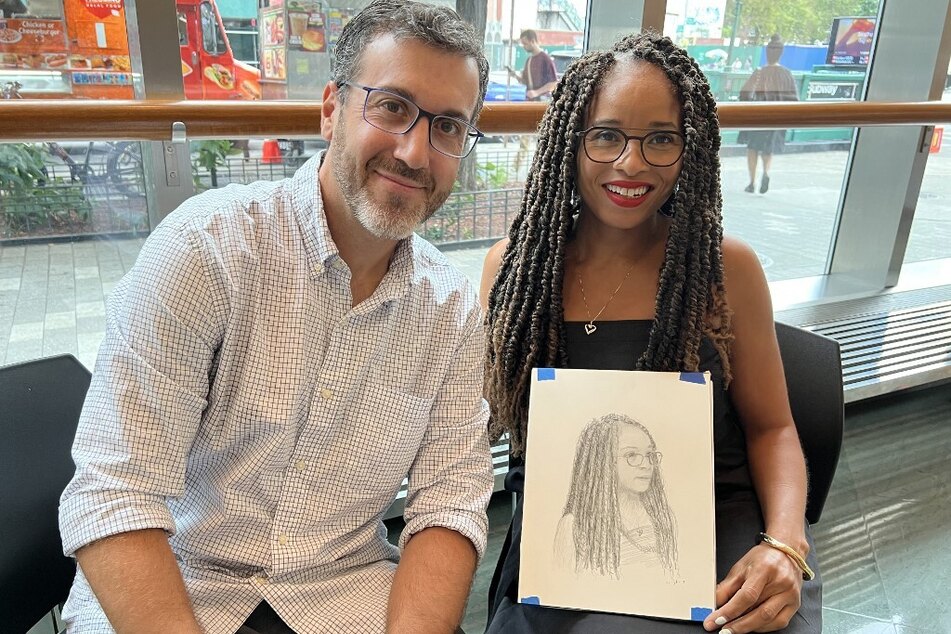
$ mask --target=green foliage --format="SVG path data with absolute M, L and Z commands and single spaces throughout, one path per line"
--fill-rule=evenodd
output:
M 873 16 L 878 14 L 879 0 L 781 0 L 727 0 L 724 23 L 724 37 L 731 37 L 735 17 L 736 4 L 741 3 L 738 32 L 739 37 L 750 40 L 750 44 L 764 44 L 772 34 L 779 34 L 787 43 L 808 44 L 825 44 L 829 42 L 832 19 L 839 16 Z
M 241 152 L 228 140 L 208 140 L 191 143 L 193 174 L 193 181 L 197 192 L 207 189 L 201 179 L 201 172 L 210 174 L 212 187 L 217 187 L 217 169 L 226 164 L 228 156 Z
M 14 230 L 22 230 L 34 227 L 52 227 L 69 224 L 77 221 L 85 223 L 90 219 L 92 207 L 86 197 L 80 184 L 58 178 L 51 182 L 24 192 L 14 201 L 7 200 L 2 208 L 7 225 Z
M 425 226 L 422 237 L 428 241 L 433 242 L 437 242 L 441 241 L 444 235 L 444 232 L 441 226 L 437 225 Z
M 477 177 L 480 187 L 484 189 L 501 189 L 508 183 L 510 179 L 508 171 L 505 165 L 487 162 L 477 165 Z
M 44 168 L 44 161 L 46 157 L 45 146 L 32 144 L 0 144 L 0 212 L 6 225 L 11 229 L 18 231 L 37 226 L 49 226 L 78 219 L 84 222 L 90 218 L 91 206 L 85 196 L 81 185 L 61 178 L 49 179 Z
M 45 181 L 43 152 L 36 146 L 31 144 L 0 144 L 0 192 L 7 194 L 22 195 Z
M 472 162 L 469 166 L 468 173 L 464 173 L 462 167 L 453 189 L 454 194 L 461 194 L 465 192 L 488 190 L 502 189 L 514 180 L 514 175 L 509 172 L 509 167 L 504 163 L 488 162 Z M 465 202 L 471 202 L 471 198 Z

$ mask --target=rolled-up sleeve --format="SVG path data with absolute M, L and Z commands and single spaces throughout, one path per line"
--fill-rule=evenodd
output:
M 187 457 L 206 404 L 209 373 L 224 320 L 226 297 L 224 285 L 208 272 L 214 256 L 202 248 L 200 237 L 181 229 L 159 229 L 147 240 L 134 266 L 109 297 L 106 318 L 106 333 L 97 358 L 93 379 L 83 409 L 72 450 L 77 471 L 60 499 L 60 524 L 64 553 L 70 555 L 84 545 L 115 534 L 158 527 L 172 534 L 176 528 L 166 500 L 182 495 Z
M 406 525 L 399 542 L 401 549 L 412 535 L 426 528 L 437 526 L 454 530 L 470 540 L 481 558 L 485 551 L 488 525 L 486 510 L 493 487 L 492 463 L 487 433 L 488 405 L 482 397 L 484 353 L 484 336 L 480 309 L 475 305 L 469 313 L 460 343 L 431 411 L 430 423 L 410 471 L 404 516 Z

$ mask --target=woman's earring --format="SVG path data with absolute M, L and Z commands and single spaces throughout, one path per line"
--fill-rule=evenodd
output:
M 671 194 L 658 210 L 658 213 L 667 218 L 671 218 L 675 217 L 674 202 L 679 189 L 679 182 L 674 188 Z

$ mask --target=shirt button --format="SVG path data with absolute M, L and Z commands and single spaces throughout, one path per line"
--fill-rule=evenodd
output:
M 282 546 L 287 544 L 288 542 L 288 536 L 283 534 L 278 537 L 278 543 Z
M 254 577 L 253 576 L 252 581 L 257 585 L 265 585 L 268 583 L 268 579 L 264 576 L 262 575 L 258 575 Z
M 323 399 L 326 400 L 331 400 L 333 397 L 333 392 L 330 390 L 325 388 L 320 390 L 320 394 Z
M 302 460 L 298 460 L 295 464 L 295 468 L 299 471 L 303 471 L 307 468 L 307 464 L 306 461 Z

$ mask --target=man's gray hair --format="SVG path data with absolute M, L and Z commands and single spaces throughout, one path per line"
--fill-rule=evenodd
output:
M 478 66 L 480 82 L 479 96 L 474 118 L 478 116 L 487 90 L 489 67 L 483 48 L 483 43 L 477 37 L 474 29 L 454 11 L 446 7 L 427 5 L 419 2 L 400 0 L 374 0 L 358 13 L 353 18 L 345 27 L 332 52 L 332 80 L 339 86 L 352 80 L 359 73 L 362 53 L 375 38 L 382 35 L 391 35 L 397 40 L 414 39 L 438 49 L 474 59 Z M 346 98 L 343 91 L 340 98 Z

